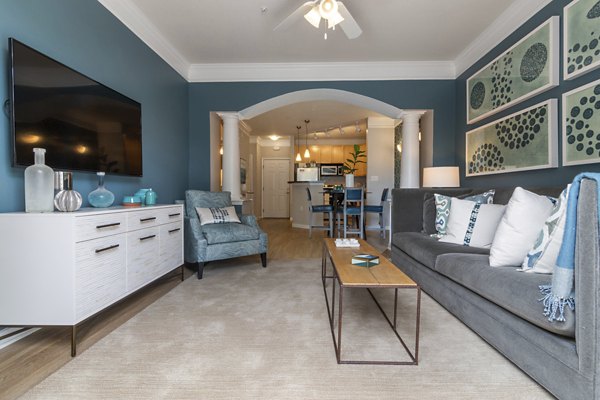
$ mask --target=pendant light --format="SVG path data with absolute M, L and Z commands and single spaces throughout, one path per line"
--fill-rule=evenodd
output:
M 299 145 L 300 147 L 299 138 L 299 134 L 301 127 L 302 126 L 297 126 L 297 138 L 296 142 L 297 146 L 297 152 L 295 160 L 297 162 L 301 162 L 302 160 L 300 153 L 299 149 L 300 151 Z
M 307 141 L 308 137 L 308 123 L 311 121 L 309 120 L 305 120 L 306 128 L 306 139 L 305 144 L 306 142 L 306 149 L 304 153 L 304 158 L 309 159 L 310 157 L 310 153 L 308 147 Z

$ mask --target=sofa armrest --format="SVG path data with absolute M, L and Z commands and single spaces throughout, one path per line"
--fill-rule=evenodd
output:
M 591 379 L 596 376 L 596 391 L 600 391 L 600 380 L 598 376 L 597 364 L 600 357 L 599 331 L 600 327 L 600 286 L 598 212 L 598 196 L 596 182 L 585 178 L 581 183 L 577 211 L 577 224 L 575 258 L 575 285 L 576 325 L 575 329 L 577 353 L 578 353 L 580 370 L 583 375 Z

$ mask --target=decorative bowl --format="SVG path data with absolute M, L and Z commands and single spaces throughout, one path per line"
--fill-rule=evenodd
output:
M 141 207 L 141 198 L 138 196 L 124 196 L 122 203 L 123 206 L 128 207 Z

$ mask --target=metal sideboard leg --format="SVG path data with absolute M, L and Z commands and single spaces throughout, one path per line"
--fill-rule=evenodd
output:
M 76 355 L 76 341 L 77 329 L 77 325 L 73 325 L 72 327 L 71 338 L 71 357 L 75 357 Z

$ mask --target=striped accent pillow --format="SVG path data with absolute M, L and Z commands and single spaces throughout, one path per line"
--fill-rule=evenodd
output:
M 233 206 L 217 208 L 206 208 L 196 207 L 197 212 L 200 220 L 201 225 L 213 224 L 236 223 L 241 223 L 241 222 Z

